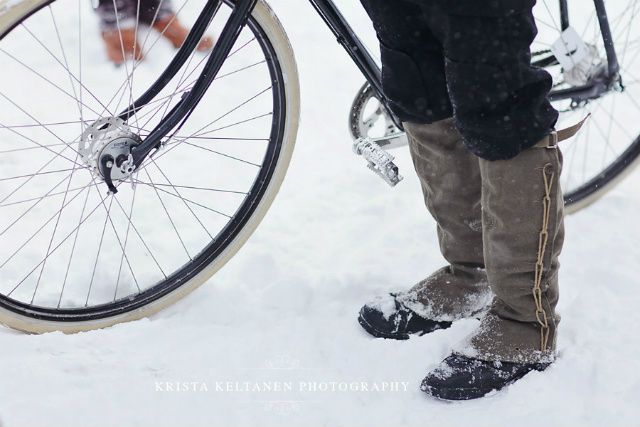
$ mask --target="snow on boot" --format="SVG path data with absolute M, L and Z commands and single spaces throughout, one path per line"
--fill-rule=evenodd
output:
M 521 378 L 533 370 L 542 371 L 554 361 L 556 329 L 559 318 L 555 312 L 558 295 L 558 259 L 564 238 L 562 192 L 558 181 L 562 167 L 562 156 L 556 142 L 572 137 L 580 128 L 584 121 L 572 127 L 547 136 L 532 148 L 525 150 L 512 159 L 495 161 L 479 160 L 482 175 L 483 225 L 484 246 L 487 276 L 495 297 L 490 310 L 483 318 L 478 328 L 460 349 L 447 358 L 422 381 L 422 390 L 435 397 L 448 400 L 465 400 L 479 398 L 495 390 L 499 390 Z
M 564 204 L 560 182 L 562 155 L 556 143 L 575 134 L 583 122 L 572 127 L 555 133 L 509 160 L 488 161 L 481 158 L 484 248 L 487 276 L 495 297 L 490 310 L 472 336 L 457 349 L 457 353 L 488 361 L 523 363 L 547 363 L 554 361 L 557 327 L 560 318 L 555 311 L 559 293 L 558 275 L 560 254 L 564 238 L 563 208 Z
M 359 321 L 368 332 L 377 337 L 405 339 L 411 334 L 422 334 L 446 327 L 456 320 L 475 315 L 487 309 L 493 297 L 488 285 L 484 269 L 481 209 L 481 181 L 478 160 L 465 146 L 451 119 L 447 119 L 429 124 L 404 123 L 414 165 L 421 182 L 426 206 L 437 222 L 437 229 L 441 252 L 450 265 L 437 271 L 408 291 L 385 297 L 364 306 L 360 312 Z
M 153 27 L 176 48 L 180 48 L 185 41 L 190 31 L 190 30 L 181 23 L 174 14 L 170 14 L 161 18 L 154 22 Z M 203 36 L 196 48 L 197 52 L 206 52 L 211 50 L 214 45 L 214 41 L 212 37 L 208 36 Z
M 439 322 L 423 318 L 407 307 L 398 299 L 398 295 L 394 294 L 389 294 L 383 297 L 379 297 L 362 307 L 359 314 L 358 320 L 360 324 L 368 333 L 377 338 L 382 338 L 402 340 L 409 339 L 410 335 L 414 334 L 421 335 L 451 326 L 451 322 Z
M 421 390 L 434 397 L 445 400 L 467 400 L 480 398 L 495 390 L 499 390 L 513 383 L 532 371 L 542 371 L 548 367 L 550 363 L 528 363 L 492 362 L 476 359 L 457 354 L 453 354 L 448 357 L 436 368 L 428 374 L 421 384 Z
M 363 328 L 372 335 L 379 338 L 408 339 L 411 334 L 422 335 L 438 329 L 448 328 L 453 321 L 473 316 L 486 311 L 493 297 L 487 282 L 484 270 L 476 268 L 466 268 L 458 266 L 448 266 L 439 270 L 407 291 L 380 297 L 362 307 L 358 319 Z

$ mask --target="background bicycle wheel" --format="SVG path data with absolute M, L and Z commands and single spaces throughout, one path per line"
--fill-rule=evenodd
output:
M 561 358 L 548 372 L 529 376 L 507 391 L 478 402 L 452 406 L 426 399 L 417 388 L 422 376 L 445 356 L 451 346 L 477 326 L 474 320 L 457 323 L 452 329 L 403 343 L 375 341 L 364 335 L 356 321 L 357 310 L 368 298 L 391 289 L 404 289 L 444 263 L 437 248 L 434 224 L 426 214 L 407 152 L 396 153 L 406 181 L 392 191 L 351 155 L 346 124 L 348 106 L 363 80 L 306 3 L 277 0 L 270 1 L 288 30 L 297 53 L 302 80 L 303 122 L 296 152 L 279 200 L 249 243 L 212 282 L 176 306 L 148 320 L 78 335 L 25 336 L 1 329 L 0 416 L 3 425 L 208 425 L 343 425 L 356 426 L 387 425 L 492 426 L 501 425 L 538 426 L 542 421 L 549 425 L 612 426 L 637 425 L 640 365 L 635 355 L 640 349 L 635 328 L 640 322 L 637 266 L 640 232 L 635 221 L 640 200 L 640 175 L 635 173 L 597 204 L 567 221 L 567 243 L 562 257 L 559 347 Z M 387 392 L 319 391 L 319 384 L 334 382 L 408 382 L 407 391 Z M 354 26 L 365 31 L 368 45 L 376 46 L 366 18 L 356 2 L 343 0 L 338 3 L 353 20 Z M 243 382 L 291 383 L 293 391 L 242 391 Z

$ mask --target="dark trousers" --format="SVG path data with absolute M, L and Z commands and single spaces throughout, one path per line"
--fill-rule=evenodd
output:
M 531 9 L 536 0 L 361 0 L 373 22 L 381 47 L 383 71 L 383 87 L 392 109 L 403 121 L 425 124 L 452 117 L 468 148 L 479 157 L 489 160 L 509 159 L 538 142 L 552 130 L 559 116 L 547 98 L 553 82 L 546 70 L 531 66 L 530 46 L 537 32 Z
M 131 22 L 135 23 L 136 16 L 141 24 L 151 25 L 155 21 L 160 20 L 173 12 L 171 0 L 99 0 L 97 11 L 101 22 L 101 26 L 102 30 L 117 29 L 118 23 L 122 26 L 127 27 Z

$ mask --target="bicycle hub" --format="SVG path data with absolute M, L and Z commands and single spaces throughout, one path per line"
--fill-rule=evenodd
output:
M 124 121 L 116 117 L 111 117 L 98 120 L 86 129 L 80 141 L 79 152 L 84 162 L 91 170 L 94 175 L 106 183 L 112 193 L 118 192 L 112 182 L 126 180 L 135 170 L 131 153 L 132 149 L 142 142 L 141 138 L 129 128 Z

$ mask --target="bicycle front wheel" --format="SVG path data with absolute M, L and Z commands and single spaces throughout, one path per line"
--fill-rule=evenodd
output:
M 168 26 L 159 26 L 161 10 L 135 8 L 115 14 L 115 29 L 123 57 L 131 56 L 119 69 L 109 65 L 97 27 L 99 21 L 87 0 L 25 0 L 11 3 L 0 17 L 0 54 L 2 58 L 0 92 L 0 322 L 17 329 L 37 333 L 56 330 L 71 332 L 100 328 L 148 316 L 186 295 L 217 272 L 249 238 L 271 205 L 286 172 L 297 135 L 299 108 L 299 86 L 294 56 L 283 28 L 267 4 L 260 0 L 213 83 L 200 102 L 162 142 L 163 146 L 130 175 L 115 176 L 116 194 L 108 196 L 99 159 L 105 152 L 117 154 L 123 145 L 137 145 L 166 118 L 203 73 L 210 53 L 194 51 L 180 62 L 178 72 L 147 105 L 123 122 L 118 116 L 153 84 L 176 56 L 175 41 L 167 37 Z M 203 6 L 199 1 L 176 1 L 168 19 L 187 27 L 195 22 Z M 206 31 L 211 35 L 218 33 L 232 15 L 233 0 L 222 1 Z

